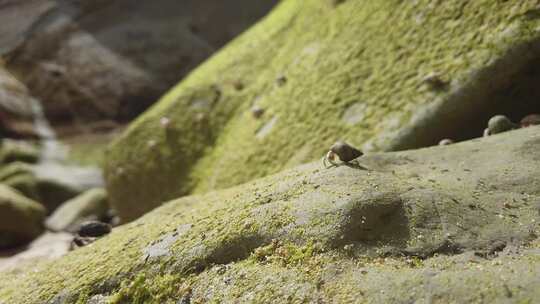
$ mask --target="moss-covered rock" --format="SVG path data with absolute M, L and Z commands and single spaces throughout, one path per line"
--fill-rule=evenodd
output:
M 396 303 L 421 301 L 458 302 L 495 302 L 534 303 L 539 299 L 540 261 L 537 252 L 540 247 L 540 165 L 540 127 L 532 127 L 467 142 L 412 151 L 368 154 L 358 160 L 368 171 L 354 164 L 325 169 L 319 161 L 229 189 L 181 198 L 170 202 L 133 222 L 117 228 L 109 235 L 56 261 L 35 266 L 24 272 L 3 273 L 0 283 L 0 299 L 7 303 L 84 303 L 92 299 L 104 299 L 112 303 L 191 303 L 354 302 Z
M 26 196 L 41 203 L 46 209 L 48 213 L 52 212 L 62 203 L 78 195 L 84 190 L 65 183 L 57 179 L 37 176 L 35 173 L 35 167 L 29 164 L 20 162 L 13 162 L 6 165 L 0 169 L 0 182 L 14 188 L 22 193 Z
M 37 179 L 35 175 L 32 171 L 32 166 L 26 163 L 22 162 L 13 162 L 3 166 L 0 170 L 0 181 L 5 184 L 17 190 L 26 196 L 34 200 L 40 200 L 38 188 L 37 183 Z
M 74 135 L 66 136 L 62 138 L 62 143 L 66 145 L 68 149 L 67 158 L 67 163 L 78 166 L 95 167 L 101 168 L 103 166 L 103 162 L 106 155 L 106 148 L 117 133 L 116 131 L 102 131 L 98 133 L 88 134 L 83 133 Z
M 34 127 L 33 120 L 33 105 L 35 101 L 29 92 L 28 88 L 20 82 L 4 68 L 4 63 L 0 60 L 0 137 L 36 139 L 38 135 Z M 0 42 L 0 54 L 2 54 L 4 45 Z M 0 41 L 6 35 L 4 33 L 0 33 Z
M 16 141 L 4 139 L 1 144 L 0 149 L 0 163 L 4 164 L 18 161 L 28 163 L 36 163 L 39 158 L 39 151 L 36 146 L 30 143 L 21 141 Z
M 45 217 L 46 210 L 38 203 L 22 195 L 22 194 L 8 186 L 0 184 L 0 249 L 16 246 L 32 240 L 36 237 L 43 231 L 43 227 L 42 223 Z
M 48 212 L 53 212 L 57 208 L 63 203 L 73 198 L 82 193 L 85 190 L 55 179 L 45 178 L 37 178 L 37 189 L 39 197 L 42 202 L 47 208 Z
M 470 128 L 469 133 L 502 105 L 517 109 L 515 100 L 502 102 L 500 88 L 506 90 L 539 51 L 537 1 L 467 1 L 463 0 L 379 1 L 353 0 L 343 1 L 285 0 L 265 19 L 205 63 L 162 98 L 160 102 L 135 121 L 111 148 L 106 161 L 107 186 L 112 202 L 125 220 L 132 220 L 166 200 L 190 193 L 203 193 L 209 190 L 228 187 L 321 157 L 335 140 L 344 139 L 367 150 L 391 150 L 435 144 L 442 138 L 451 138 L 461 130 Z

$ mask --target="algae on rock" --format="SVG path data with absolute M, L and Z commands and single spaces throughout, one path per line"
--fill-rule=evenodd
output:
M 336 6 L 334 1 L 286 0 L 280 3 L 269 16 L 207 61 L 161 99 L 158 104 L 139 117 L 111 147 L 105 165 L 107 187 L 112 203 L 126 221 L 133 220 L 164 201 L 188 194 L 229 187 L 322 157 L 333 141 L 344 139 L 367 150 L 400 149 L 435 144 L 441 134 L 450 136 L 456 127 L 463 128 L 467 119 L 480 120 L 474 109 L 489 109 L 478 113 L 491 114 L 486 95 L 500 84 L 507 85 L 531 58 L 538 55 L 539 19 L 534 17 L 538 1 L 473 1 L 459 0 L 437 1 L 348 0 Z M 425 78 L 434 75 L 445 85 L 435 86 Z M 264 110 L 263 116 L 251 114 L 253 105 Z M 496 71 L 504 70 L 503 77 L 494 77 Z
M 19 191 L 27 197 L 36 201 L 43 205 L 46 209 L 48 214 L 53 212 L 59 206 L 66 201 L 80 194 L 85 189 L 79 189 L 67 184 L 61 180 L 52 178 L 37 176 L 33 165 L 17 161 L 6 165 L 0 169 L 0 182 L 9 186 Z
M 1 274 L 5 279 L 0 282 L 0 300 L 9 303 L 76 303 L 98 298 L 114 303 L 243 302 L 247 303 L 361 301 L 377 303 L 397 303 L 436 299 L 442 302 L 492 302 L 506 300 L 517 303 L 535 302 L 539 299 L 540 261 L 538 257 L 540 226 L 540 144 L 539 127 L 533 127 L 452 145 L 399 152 L 369 154 L 359 159 L 368 171 L 346 165 L 326 170 L 318 161 L 239 186 L 202 195 L 187 196 L 167 203 L 134 222 L 118 227 L 109 235 L 56 261 L 34 265 L 31 269 Z
M 0 164 L 5 164 L 13 162 L 37 163 L 39 158 L 39 151 L 37 147 L 31 144 L 26 142 L 3 139 L 1 144 L 0 151 Z
M 20 245 L 32 240 L 40 234 L 43 230 L 42 223 L 45 217 L 46 212 L 43 206 L 32 200 L 23 196 L 22 194 L 8 186 L 0 184 L 0 248 L 8 248 Z

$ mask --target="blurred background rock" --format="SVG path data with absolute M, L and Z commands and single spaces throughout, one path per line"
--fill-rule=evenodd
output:
M 137 2 L 127 0 L 105 1 L 59 1 L 36 0 L 32 1 L 0 1 L 0 17 L 7 26 L 0 29 L 0 49 L 8 69 L 28 86 L 31 94 L 42 101 L 46 116 L 56 126 L 70 126 L 64 132 L 92 129 L 106 129 L 128 121 L 147 108 L 166 90 L 176 83 L 210 55 L 269 11 L 277 0 L 254 1 L 244 0 L 227 1 L 209 0 L 192 0 L 186 1 L 164 0 Z
M 107 196 L 103 186 L 101 164 L 105 147 L 113 136 L 126 124 L 158 100 L 161 95 L 222 46 L 260 19 L 273 7 L 277 0 L 236 0 L 232 1 L 210 0 L 171 0 L 141 1 L 119 0 L 106 1 L 0 0 L 0 132 L 1 139 L 0 158 L 0 184 L 7 199 L 2 199 L 3 217 L 18 219 L 0 226 L 0 245 L 11 250 L 0 254 L 0 266 L 14 264 L 9 257 L 27 248 L 15 246 L 27 243 L 48 229 L 57 234 L 49 232 L 28 247 L 32 253 L 19 254 L 17 260 L 47 256 L 56 257 L 69 248 L 65 243 L 71 241 L 61 231 L 75 232 L 84 220 L 102 220 L 115 224 L 117 220 L 114 211 L 107 206 Z M 49 240 L 59 243 L 53 249 Z

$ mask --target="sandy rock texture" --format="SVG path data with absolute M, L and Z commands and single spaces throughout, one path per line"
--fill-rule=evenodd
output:
M 235 187 L 202 195 L 187 196 L 167 203 L 134 222 L 117 228 L 109 235 L 58 260 L 35 265 L 28 271 L 1 274 L 7 279 L 0 281 L 0 299 L 7 303 L 73 303 L 98 298 L 110 303 L 199 303 L 216 301 L 225 303 L 320 302 L 351 302 L 396 303 L 422 301 L 504 303 L 532 303 L 539 299 L 540 201 L 540 127 L 531 127 L 471 141 L 404 152 L 372 153 L 358 160 L 367 170 L 351 165 L 325 169 L 319 161 Z

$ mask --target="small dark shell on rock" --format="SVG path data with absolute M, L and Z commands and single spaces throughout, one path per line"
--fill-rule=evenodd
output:
M 342 141 L 337 142 L 331 146 L 330 151 L 334 152 L 338 156 L 340 160 L 344 162 L 348 162 L 353 160 L 363 155 L 363 153 L 359 150 L 348 144 Z
M 283 86 L 287 83 L 287 79 L 286 76 L 282 75 L 281 75 L 276 78 L 276 84 L 281 87 L 282 86 Z
M 240 91 L 244 89 L 244 84 L 240 81 L 234 81 L 233 84 L 233 86 L 235 90 Z
M 333 7 L 335 7 L 339 5 L 344 3 L 347 0 L 331 0 L 330 2 Z
M 263 115 L 265 111 L 264 108 L 260 107 L 261 106 L 254 105 L 251 109 L 252 116 L 255 118 L 259 118 Z
M 82 237 L 99 237 L 107 234 L 111 232 L 111 225 L 103 222 L 97 221 L 88 221 L 83 223 L 82 223 L 78 231 L 78 235 Z
M 422 82 L 427 84 L 433 88 L 438 89 L 442 89 L 446 87 L 447 87 L 448 83 L 444 81 L 438 73 L 431 73 L 427 75 L 422 79 Z
M 521 126 L 523 127 L 527 127 L 535 125 L 540 125 L 540 114 L 532 114 L 525 116 L 520 122 Z
M 489 120 L 488 123 L 489 134 L 492 135 L 508 131 L 514 129 L 518 128 L 519 126 L 511 121 L 509 118 L 503 115 L 496 115 Z

